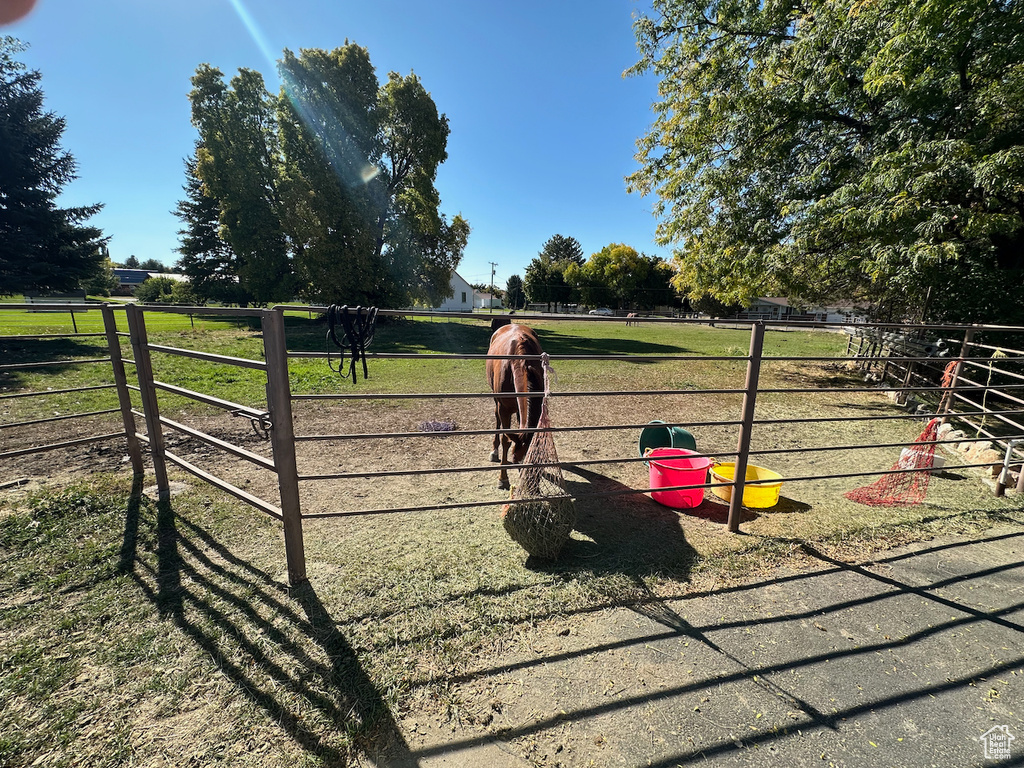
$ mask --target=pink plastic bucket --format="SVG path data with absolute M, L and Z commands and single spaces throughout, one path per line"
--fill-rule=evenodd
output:
M 702 485 L 707 483 L 707 472 L 711 463 L 708 457 L 698 455 L 695 451 L 677 448 L 656 448 L 648 453 L 650 486 L 653 489 L 684 485 Z M 704 488 L 682 490 L 652 491 L 652 498 L 659 503 L 672 508 L 694 508 L 702 503 L 704 496 Z

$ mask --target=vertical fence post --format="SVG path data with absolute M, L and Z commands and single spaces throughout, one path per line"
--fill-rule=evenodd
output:
M 739 532 L 740 517 L 755 409 L 762 355 L 765 326 L 764 321 L 758 321 L 752 324 L 750 347 L 742 409 L 741 423 L 738 443 L 734 477 L 735 484 L 732 489 L 728 518 L 728 531 L 735 533 Z
M 262 311 L 262 326 L 267 368 L 267 401 L 272 423 L 271 439 L 281 501 L 289 584 L 294 586 L 307 580 L 292 414 L 283 310 L 270 309 Z
M 101 308 L 104 326 L 122 418 L 125 430 L 129 455 L 133 470 L 136 475 L 144 474 L 144 468 L 140 444 L 138 438 L 127 381 L 113 309 L 105 303 Z
M 156 478 L 159 499 L 165 501 L 170 498 L 170 489 L 166 469 L 165 448 L 153 375 L 148 345 L 148 338 L 143 310 L 135 305 L 127 305 L 126 312 L 147 429 L 150 450 Z
M 938 411 L 943 414 L 941 422 L 943 425 L 949 421 L 949 413 L 953 408 L 955 399 L 958 379 L 964 364 L 963 359 L 969 356 L 969 351 L 974 339 L 975 332 L 975 328 L 972 326 L 966 329 L 958 361 L 953 370 L 949 387 L 942 397 Z

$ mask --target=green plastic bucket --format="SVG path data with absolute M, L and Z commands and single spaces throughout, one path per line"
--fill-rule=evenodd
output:
M 678 426 L 668 427 L 662 420 L 653 420 L 641 432 L 639 440 L 639 456 L 645 456 L 648 450 L 660 448 L 675 448 L 696 451 L 696 442 L 694 436 L 687 430 Z

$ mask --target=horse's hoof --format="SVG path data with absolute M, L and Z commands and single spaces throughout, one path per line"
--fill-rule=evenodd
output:
M 490 461 L 495 463 L 499 462 L 499 458 L 497 449 L 490 454 Z
M 511 487 L 508 481 L 499 481 L 497 488 L 500 490 L 507 490 Z

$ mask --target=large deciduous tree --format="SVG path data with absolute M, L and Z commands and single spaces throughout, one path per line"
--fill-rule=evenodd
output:
M 29 290 L 49 292 L 70 290 L 91 282 L 103 273 L 106 255 L 102 248 L 106 241 L 98 228 L 85 225 L 85 221 L 101 209 L 101 204 L 60 209 L 56 200 L 66 184 L 76 178 L 74 158 L 59 145 L 66 124 L 64 119 L 44 110 L 39 71 L 29 69 L 15 58 L 27 47 L 13 37 L 0 37 L 0 294 L 20 293 Z
M 459 215 L 449 220 L 439 211 L 440 197 L 434 185 L 438 167 L 447 157 L 448 124 L 417 76 L 392 73 L 381 87 L 365 49 L 348 42 L 335 50 L 303 49 L 296 55 L 286 50 L 278 68 L 282 83 L 280 98 L 266 93 L 260 75 L 243 69 L 227 88 L 220 72 L 204 64 L 193 79 L 193 119 L 201 134 L 195 171 L 203 195 L 218 205 L 219 232 L 237 261 L 240 281 L 258 302 L 295 293 L 312 301 L 385 306 L 440 303 L 450 292 L 451 274 L 461 259 L 469 234 L 469 224 Z M 250 266 L 271 279 L 264 285 L 256 284 Z
M 672 305 L 675 301 L 675 295 L 671 287 L 673 272 L 672 267 L 659 257 L 638 253 L 632 246 L 612 243 L 595 253 L 584 264 L 574 264 L 566 269 L 565 277 L 583 304 L 590 306 L 609 305 L 619 308 L 643 308 L 652 309 L 659 305 Z
M 196 152 L 195 174 L 202 182 L 205 193 L 219 203 L 219 233 L 237 258 L 237 277 L 244 290 L 259 304 L 291 299 L 294 293 L 286 236 L 281 221 L 282 210 L 280 189 L 281 163 L 276 116 L 277 99 L 266 90 L 262 76 L 254 70 L 242 69 L 226 86 L 221 71 L 203 63 L 192 78 L 193 88 L 189 96 L 192 108 L 192 120 L 201 135 Z
M 841 298 L 872 299 L 900 313 L 921 305 L 930 288 L 936 294 L 930 305 L 932 319 L 1021 320 L 1021 304 L 999 285 L 1019 284 L 1024 268 L 1024 4 L 999 0 L 880 0 L 876 2 L 705 0 L 653 0 L 653 12 L 634 23 L 641 56 L 632 73 L 652 72 L 661 80 L 655 123 L 638 144 L 640 168 L 629 180 L 631 190 L 658 194 L 659 241 L 678 246 L 679 284 L 728 301 L 781 293 L 812 302 Z

